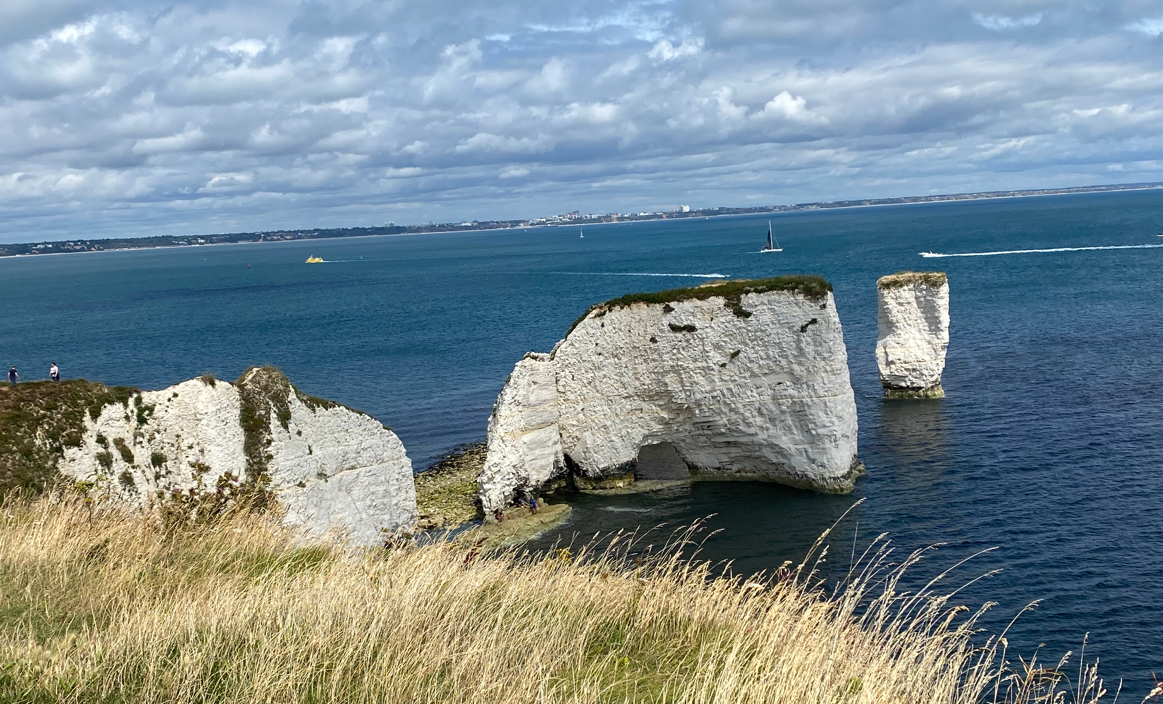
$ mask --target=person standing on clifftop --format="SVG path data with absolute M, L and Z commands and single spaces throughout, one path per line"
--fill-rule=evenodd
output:
M 50 379 L 54 382 L 59 382 L 60 378 L 60 374 L 59 369 L 55 362 L 52 362 L 50 367 L 49 374 Z
M 8 377 L 11 385 L 14 386 L 17 384 L 19 377 L 16 366 L 13 366 L 8 373 Z

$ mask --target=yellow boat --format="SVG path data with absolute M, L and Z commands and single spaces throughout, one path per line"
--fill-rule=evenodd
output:
M 306 263 L 323 263 L 326 261 L 320 257 L 316 256 L 310 256 L 306 261 Z

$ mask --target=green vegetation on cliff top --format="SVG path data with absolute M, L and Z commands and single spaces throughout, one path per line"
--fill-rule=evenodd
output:
M 947 275 L 943 272 L 911 272 L 907 271 L 884 276 L 877 280 L 878 289 L 889 289 L 902 287 L 918 283 L 923 283 L 933 288 L 938 288 L 947 282 Z
M 705 300 L 709 298 L 735 296 L 751 293 L 763 293 L 775 291 L 798 293 L 810 298 L 824 298 L 832 289 L 831 284 L 821 277 L 809 275 L 789 275 L 763 279 L 743 280 L 730 280 L 705 284 L 700 286 L 666 290 L 657 292 L 627 294 L 598 305 L 609 308 L 625 307 L 637 302 L 658 304 L 689 300 Z
M 81 447 L 87 419 L 95 421 L 105 406 L 120 403 L 131 418 L 135 415 L 138 427 L 149 424 L 155 407 L 142 402 L 139 389 L 118 386 L 112 387 L 79 379 L 59 382 L 27 382 L 12 386 L 0 386 L 0 497 L 13 490 L 41 493 L 57 479 L 59 462 L 67 447 Z M 248 475 L 261 484 L 266 474 L 271 438 L 271 411 L 281 426 L 287 430 L 290 419 L 289 399 L 292 393 L 312 411 L 332 409 L 342 405 L 302 393 L 277 368 L 266 366 L 249 369 L 236 383 L 241 399 L 240 422 L 244 430 Z M 122 438 L 114 438 L 116 450 L 128 464 L 134 462 L 132 448 Z M 112 465 L 112 452 L 102 452 L 96 459 L 104 468 Z M 209 374 L 200 378 L 206 385 L 213 386 L 219 382 Z M 97 441 L 108 451 L 108 442 Z
M 111 387 L 83 380 L 68 380 L 60 382 L 28 382 L 13 386 L 0 387 L 0 496 L 14 490 L 41 492 L 53 482 L 57 475 L 57 463 L 64 456 L 65 447 L 80 447 L 87 416 L 94 421 L 106 405 L 121 403 L 128 411 L 130 399 L 140 392 L 129 387 Z
M 737 316 L 747 318 L 750 314 L 740 309 L 739 301 L 743 295 L 753 293 L 757 294 L 778 291 L 799 294 L 813 300 L 824 300 L 833 289 L 831 284 L 821 277 L 812 275 L 787 275 L 762 279 L 717 281 L 699 286 L 642 293 L 631 293 L 590 307 L 570 328 L 570 332 L 596 310 L 607 310 L 631 306 L 635 303 L 660 304 L 690 300 L 705 300 L 716 297 L 724 298 Z

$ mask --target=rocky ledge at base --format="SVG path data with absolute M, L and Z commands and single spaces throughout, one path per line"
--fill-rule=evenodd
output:
M 451 535 L 458 544 L 480 551 L 500 549 L 522 543 L 545 531 L 558 526 L 570 516 L 571 508 L 563 503 L 550 504 L 539 498 L 539 511 L 534 515 L 529 506 L 514 506 L 498 513 L 503 520 L 496 520 L 497 513 L 491 513 L 485 520 L 477 493 L 479 476 L 485 463 L 486 446 L 483 442 L 457 448 L 430 468 L 416 475 L 417 517 L 416 529 L 423 531 L 431 531 L 436 535 Z
M 415 475 L 417 511 L 416 529 L 421 530 L 450 530 L 483 518 L 477 494 L 477 479 L 485 462 L 486 448 L 485 443 L 475 443 L 457 448 L 426 470 Z
M 718 282 L 700 287 L 626 296 L 591 307 L 549 354 L 530 353 L 517 364 L 497 399 L 488 427 L 488 455 L 479 480 L 481 503 L 486 515 L 510 505 L 522 494 L 534 495 L 568 485 L 585 490 L 623 490 L 640 481 L 664 484 L 675 481 L 734 479 L 771 481 L 830 493 L 849 491 L 862 468 L 857 458 L 857 418 L 842 332 L 829 283 L 818 277 L 790 276 L 758 280 Z
M 881 382 L 886 399 L 939 399 L 945 396 L 941 382 L 949 339 L 949 287 L 946 274 L 939 272 L 902 272 L 880 278 L 877 282 L 878 300 L 878 339 L 876 354 Z
M 416 506 L 411 464 L 397 435 L 370 416 L 333 402 L 301 394 L 280 371 L 270 367 L 250 368 L 235 384 L 204 376 L 158 391 L 145 391 L 78 381 L 26 383 L 0 393 L 0 488 L 42 491 L 64 477 L 124 508 L 191 512 L 214 511 L 237 500 L 276 504 L 285 524 L 298 527 L 306 538 L 342 537 L 357 545 L 374 545 L 396 531 L 410 529 L 416 518 Z

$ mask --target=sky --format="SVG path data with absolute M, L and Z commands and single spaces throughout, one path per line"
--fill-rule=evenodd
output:
M 1074 1 L 1016 0 L 577 0 L 570 2 L 427 0 L 168 0 L 0 0 L 0 241 L 248 231 L 537 217 L 576 210 L 596 213 L 768 204 L 970 191 L 1163 181 L 1163 0 Z

